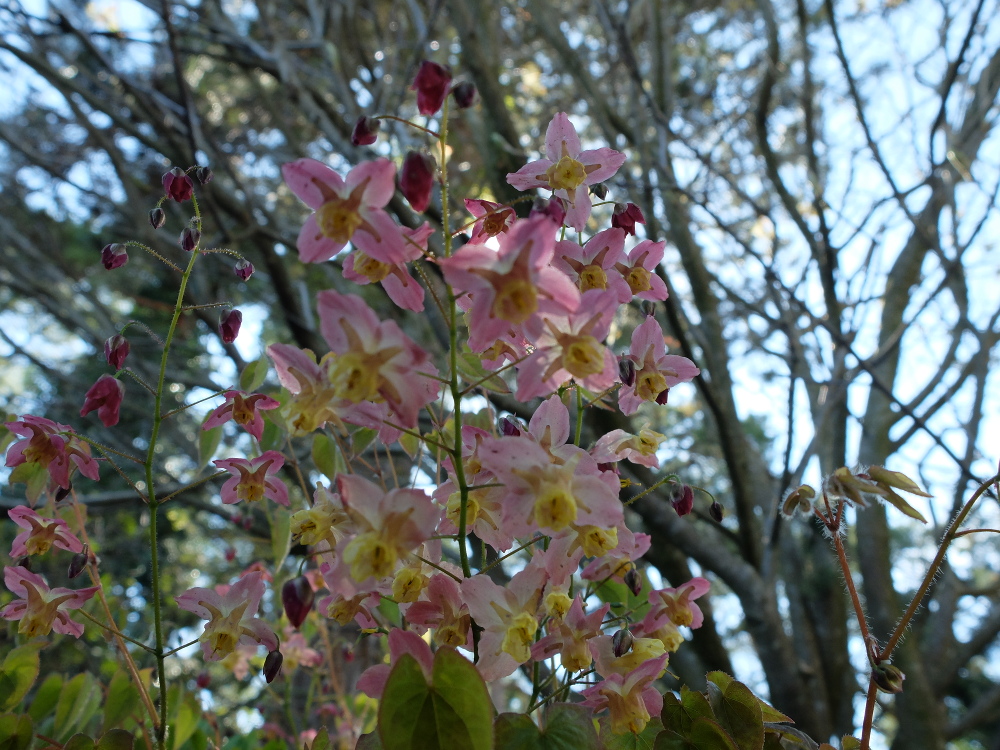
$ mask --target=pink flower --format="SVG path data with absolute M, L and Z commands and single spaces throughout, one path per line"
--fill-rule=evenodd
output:
M 121 382 L 111 375 L 105 374 L 100 377 L 85 395 L 85 402 L 80 411 L 80 416 L 84 416 L 94 410 L 98 410 L 98 416 L 106 428 L 116 425 L 119 420 L 119 412 L 124 394 L 124 387 Z
M 612 226 L 620 228 L 630 235 L 635 236 L 636 233 L 635 228 L 636 223 L 645 224 L 645 220 L 640 208 L 632 202 L 625 204 L 615 204 L 612 217 Z
M 322 661 L 322 655 L 314 649 L 310 648 L 303 634 L 290 626 L 285 626 L 283 633 L 283 640 L 281 644 L 281 652 L 284 656 L 282 671 L 294 671 L 298 666 L 311 667 L 319 665 Z
M 261 572 L 253 572 L 244 575 L 223 594 L 208 588 L 192 588 L 174 598 L 178 606 L 208 621 L 201 638 L 203 654 L 208 661 L 219 661 L 235 651 L 239 645 L 262 644 L 271 652 L 279 647 L 278 638 L 268 626 L 256 616 L 260 601 L 266 591 Z
M 640 299 L 655 301 L 662 301 L 667 299 L 668 293 L 665 284 L 655 271 L 663 257 L 665 242 L 656 242 L 649 240 L 645 240 L 637 244 L 626 257 L 616 264 L 616 268 L 628 284 L 632 294 Z
M 441 646 L 461 647 L 471 650 L 471 620 L 468 608 L 462 597 L 458 582 L 450 576 L 442 573 L 438 573 L 430 577 L 425 592 L 426 599 L 415 601 L 405 612 L 407 621 L 416 625 L 434 628 L 434 641 Z
M 539 640 L 532 648 L 532 657 L 539 661 L 550 658 L 558 653 L 563 667 L 570 672 L 580 671 L 590 666 L 593 658 L 588 643 L 590 639 L 600 635 L 603 619 L 610 609 L 610 605 L 606 603 L 589 615 L 585 615 L 581 599 L 578 595 L 573 600 L 566 617 L 559 621 L 549 621 L 548 634 Z
M 425 678 L 429 683 L 433 670 L 433 655 L 429 646 L 420 636 L 411 631 L 405 631 L 394 627 L 389 633 L 388 640 L 390 660 L 388 664 L 379 664 L 368 669 L 361 675 L 357 682 L 357 689 L 371 697 L 378 699 L 382 696 L 392 668 L 400 657 L 407 654 L 414 657 L 420 666 Z
M 566 216 L 567 224 L 581 232 L 590 215 L 591 203 L 588 187 L 611 178 L 625 162 L 625 155 L 610 148 L 583 151 L 579 137 L 567 114 L 560 112 L 555 115 L 546 132 L 546 158 L 527 164 L 515 173 L 507 174 L 507 182 L 521 191 L 545 187 L 571 204 Z
M 97 587 L 85 588 L 76 591 L 64 588 L 49 589 L 42 577 L 18 566 L 9 566 L 4 569 L 4 578 L 7 588 L 20 597 L 0 610 L 0 617 L 7 620 L 21 620 L 17 632 L 29 638 L 48 635 L 51 630 L 79 638 L 84 633 L 83 625 L 72 620 L 65 611 L 79 608 L 97 592 Z
M 544 216 L 517 222 L 499 241 L 499 252 L 482 245 L 465 245 L 454 255 L 439 262 L 447 282 L 457 290 L 470 293 L 472 302 L 468 317 L 470 328 L 469 346 L 473 351 L 482 352 L 514 327 L 523 325 L 537 312 L 569 313 L 576 310 L 579 304 L 579 293 L 568 277 L 551 265 L 557 227 Z
M 645 425 L 636 436 L 618 429 L 612 431 L 602 436 L 590 451 L 592 455 L 599 464 L 626 460 L 655 469 L 659 467 L 659 463 L 656 453 L 661 443 L 666 439 L 665 435 L 651 430 Z
M 702 611 L 694 601 L 709 591 L 710 583 L 702 577 L 696 577 L 678 587 L 651 591 L 649 595 L 649 600 L 652 606 L 650 613 L 653 619 L 666 618 L 676 626 L 686 626 L 696 629 L 702 625 L 704 618 Z
M 290 189 L 315 212 L 306 221 L 299 235 L 297 243 L 301 261 L 314 263 L 328 260 L 338 253 L 349 241 L 366 254 L 382 262 L 393 263 L 401 260 L 404 243 L 399 228 L 383 209 L 395 193 L 395 167 L 391 161 L 384 159 L 363 163 L 351 170 L 345 179 L 321 163 L 311 159 L 301 159 L 283 166 L 282 173 Z
M 71 469 L 75 465 L 84 476 L 96 481 L 99 477 L 98 463 L 90 456 L 90 446 L 74 435 L 71 427 L 38 416 L 26 415 L 19 421 L 6 422 L 5 426 L 14 434 L 25 439 L 13 443 L 7 453 L 5 466 L 15 468 L 10 477 L 10 482 L 26 482 L 28 486 L 28 496 L 31 501 L 37 500 L 45 484 L 46 474 L 51 483 L 64 489 L 69 489 Z
M 104 349 L 106 360 L 110 366 L 117 370 L 121 370 L 130 350 L 130 345 L 127 339 L 119 334 L 117 334 L 106 340 Z
M 643 400 L 665 405 L 669 388 L 679 383 L 689 381 L 700 374 L 699 368 L 686 357 L 666 354 L 662 330 L 654 318 L 648 317 L 633 331 L 630 356 L 636 367 L 635 385 L 624 385 L 619 392 L 619 405 L 623 414 L 630 415 L 636 412 Z
M 624 303 L 630 301 L 633 295 L 617 266 L 624 258 L 625 233 L 621 229 L 611 228 L 597 233 L 582 247 L 575 242 L 564 240 L 556 243 L 554 264 L 574 280 L 582 293 L 592 289 L 612 290 L 619 302 Z
M 417 102 L 419 112 L 424 115 L 433 115 L 440 110 L 448 93 L 452 76 L 449 68 L 424 59 L 410 89 L 417 91 Z
M 222 486 L 221 495 L 224 504 L 235 504 L 245 500 L 250 503 L 256 502 L 265 497 L 287 507 L 289 503 L 287 488 L 282 480 L 274 476 L 284 463 L 284 457 L 276 451 L 267 451 L 257 458 L 253 459 L 232 458 L 212 461 L 215 465 L 230 472 L 234 475 Z
M 498 203 L 482 200 L 465 198 L 465 207 L 478 219 L 475 223 L 472 232 L 472 236 L 468 243 L 473 245 L 482 244 L 488 239 L 509 231 L 516 218 L 513 208 Z
M 582 705 L 592 708 L 595 712 L 607 708 L 610 713 L 612 732 L 616 734 L 639 733 L 645 728 L 651 717 L 659 714 L 662 708 L 662 697 L 653 684 L 665 667 L 668 656 L 664 655 L 658 658 L 647 661 L 626 675 L 612 674 L 597 684 L 583 691 L 584 701 Z
M 396 263 L 384 263 L 356 250 L 344 259 L 343 272 L 344 277 L 361 285 L 380 282 L 391 300 L 400 307 L 418 312 L 423 310 L 425 293 L 423 288 L 413 277 L 407 268 L 407 263 L 422 257 L 427 248 L 428 239 L 433 233 L 433 228 L 426 223 L 414 230 L 404 226 L 401 230 L 406 241 L 403 259 Z
M 17 525 L 26 530 L 15 537 L 10 553 L 10 558 L 17 558 L 27 555 L 46 554 L 53 546 L 76 553 L 84 551 L 80 540 L 72 533 L 64 520 L 44 518 L 26 506 L 17 506 L 9 511 L 8 515 Z
M 231 390 L 224 393 L 226 400 L 222 405 L 215 409 L 202 426 L 202 430 L 208 430 L 231 420 L 242 426 L 260 442 L 264 426 L 263 418 L 258 412 L 276 409 L 280 406 L 278 401 L 261 393 L 247 394 L 243 391 Z

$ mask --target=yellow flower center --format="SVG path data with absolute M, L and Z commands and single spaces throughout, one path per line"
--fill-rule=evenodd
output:
M 520 324 L 526 321 L 538 308 L 537 291 L 529 281 L 522 279 L 511 279 L 506 281 L 502 288 L 497 289 L 492 311 L 495 316 L 511 323 Z
M 369 279 L 372 283 L 381 282 L 391 273 L 393 266 L 377 260 L 359 251 L 355 251 L 354 260 L 354 270 L 359 274 Z
M 567 155 L 565 155 L 545 172 L 549 186 L 552 190 L 565 189 L 572 195 L 576 188 L 583 184 L 586 178 L 586 170 L 583 164 Z
M 545 610 L 549 616 L 557 620 L 562 620 L 568 612 L 573 600 L 563 591 L 554 591 L 547 594 L 544 602 Z
M 538 622 L 532 615 L 526 612 L 521 612 L 514 617 L 508 625 L 502 643 L 502 651 L 508 653 L 519 663 L 525 663 L 530 657 L 530 647 L 533 643 L 534 635 L 538 627 Z
M 568 527 L 577 518 L 577 504 L 573 496 L 562 486 L 552 483 L 546 483 L 541 489 L 536 498 L 534 506 L 534 520 L 539 527 L 549 529 L 553 531 L 560 531 Z
M 607 289 L 607 275 L 601 266 L 593 264 L 585 267 L 580 271 L 579 278 L 579 288 L 582 293 L 591 289 Z
M 497 235 L 506 230 L 505 219 L 509 212 L 505 210 L 490 214 L 485 217 L 483 221 L 483 229 L 485 233 L 492 237 Z
M 650 272 L 640 266 L 637 266 L 630 269 L 624 277 L 634 295 L 643 292 L 648 291 L 652 289 Z
M 604 367 L 604 349 L 597 339 L 590 335 L 574 337 L 571 343 L 563 345 L 563 351 L 562 366 L 573 376 L 579 380 L 602 371 Z
M 316 210 L 316 218 L 317 224 L 322 234 L 338 243 L 346 243 L 361 224 L 363 220 L 352 201 L 333 197 Z
M 368 401 L 378 402 L 382 400 L 379 391 L 382 378 L 377 369 L 378 362 L 370 362 L 364 353 L 351 352 L 337 357 L 330 373 L 330 380 L 337 388 L 339 396 L 353 403 Z
M 393 598 L 399 603 L 406 603 L 415 601 L 418 599 L 421 592 L 428 582 L 428 578 L 418 570 L 408 567 L 400 570 L 393 581 L 392 590 Z
M 384 578 L 392 573 L 398 559 L 397 551 L 385 542 L 376 531 L 357 535 L 346 547 L 343 554 L 345 562 L 350 566 L 352 576 L 358 583 L 370 577 L 379 578 Z
M 618 546 L 617 528 L 613 527 L 605 529 L 594 526 L 585 526 L 580 531 L 580 539 L 585 555 L 589 557 L 599 557 L 614 549 Z
M 461 495 L 458 491 L 449 496 L 446 509 L 446 516 L 457 528 L 460 524 Z M 466 521 L 467 527 L 471 527 L 478 517 L 480 512 L 480 505 L 475 496 L 478 490 L 472 490 L 468 495 L 466 510 Z
M 660 372 L 655 370 L 648 372 L 644 370 L 637 374 L 635 388 L 635 393 L 639 398 L 649 401 L 655 401 L 658 395 L 667 388 L 666 380 Z

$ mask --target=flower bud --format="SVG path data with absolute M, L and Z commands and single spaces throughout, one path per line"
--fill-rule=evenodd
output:
M 539 198 L 534 201 L 529 215 L 531 217 L 542 215 L 548 216 L 555 223 L 561 226 L 565 220 L 566 212 L 566 205 L 562 198 L 558 196 L 552 196 L 549 200 Z
M 220 322 L 220 334 L 223 342 L 229 344 L 233 343 L 238 335 L 242 321 L 242 313 L 234 308 L 223 315 Z
M 314 599 L 314 592 L 306 576 L 299 576 L 289 580 L 283 585 L 281 595 L 285 613 L 290 623 L 297 628 L 303 623 L 312 607 Z
M 666 405 L 668 402 L 669 388 L 665 388 L 664 390 L 657 394 L 655 401 L 658 405 Z
M 206 689 L 210 686 L 211 680 L 210 675 L 206 672 L 200 672 L 196 678 L 196 686 L 200 689 Z
M 590 193 L 600 200 L 604 200 L 608 194 L 608 187 L 603 183 L 596 183 L 590 187 Z
M 873 666 L 872 671 L 872 677 L 877 687 L 880 691 L 893 694 L 897 694 L 903 691 L 903 683 L 905 676 L 898 668 L 888 662 L 883 662 Z
M 187 252 L 192 252 L 199 244 L 201 237 L 201 232 L 196 228 L 187 225 L 182 231 L 179 238 L 179 243 L 182 249 Z
M 253 264 L 249 261 L 245 259 L 239 259 L 234 266 L 234 272 L 237 277 L 246 282 L 251 277 L 255 270 Z
M 183 202 L 191 199 L 193 194 L 193 183 L 190 177 L 179 167 L 175 167 L 162 176 L 162 182 L 165 193 L 168 198 L 179 202 Z
M 411 150 L 405 158 L 400 174 L 400 189 L 415 212 L 421 213 L 426 210 L 430 202 L 434 181 L 434 174 L 436 167 L 434 160 L 426 154 Z
M 120 408 L 124 394 L 124 385 L 112 375 L 104 374 L 97 380 L 85 394 L 85 402 L 80 411 L 80 416 L 86 416 L 89 412 L 97 410 L 99 419 L 105 427 L 112 427 L 118 423 Z
M 366 146 L 375 143 L 377 139 L 377 133 L 381 126 L 381 121 L 377 119 L 364 116 L 360 116 L 357 121 L 352 132 L 351 140 L 353 145 L 358 146 Z
M 69 483 L 69 486 L 65 487 L 57 487 L 54 498 L 56 503 L 57 504 L 61 502 L 69 495 L 72 490 L 72 483 Z
M 619 658 L 623 656 L 632 649 L 634 642 L 634 636 L 627 627 L 625 627 L 616 632 L 612 639 L 613 652 L 615 656 Z
M 214 177 L 214 173 L 212 169 L 206 166 L 199 166 L 195 171 L 195 176 L 202 185 L 208 184 Z
M 512 437 L 521 436 L 521 431 L 513 420 L 506 417 L 501 417 L 499 421 L 500 432 L 503 436 Z
M 782 505 L 781 511 L 783 515 L 790 517 L 794 515 L 797 511 L 805 513 L 809 513 L 812 507 L 811 501 L 815 497 L 816 493 L 812 487 L 807 485 L 801 485 L 790 492 L 786 497 Z
M 670 502 L 676 513 L 680 516 L 685 516 L 693 511 L 694 499 L 693 489 L 689 485 L 683 484 L 679 488 L 675 487 L 674 491 L 672 492 Z
M 622 357 L 619 361 L 619 377 L 623 385 L 631 387 L 635 385 L 636 379 L 636 366 L 634 360 L 628 357 Z
M 155 207 L 149 211 L 149 222 L 154 229 L 159 229 L 165 224 L 166 218 L 164 210 L 160 207 Z
M 102 250 L 102 263 L 107 270 L 113 270 L 122 266 L 128 262 L 128 257 L 125 245 L 120 243 L 113 243 L 105 246 Z
M 718 523 L 721 523 L 724 518 L 725 514 L 723 506 L 717 501 L 713 501 L 709 509 L 709 513 L 713 520 Z
M 15 567 L 21 567 L 30 572 L 32 567 L 32 561 L 30 556 L 26 555 L 18 559 L 15 563 Z
M 278 650 L 269 652 L 265 660 L 262 672 L 266 682 L 270 684 L 279 675 L 283 661 L 283 654 Z
M 116 334 L 105 341 L 104 351 L 107 363 L 116 370 L 121 370 L 130 350 L 130 345 L 127 339 L 120 334 Z
M 624 582 L 634 596 L 639 596 L 643 586 L 643 580 L 641 575 L 637 569 L 633 566 L 624 574 Z
M 645 219 L 639 207 L 633 203 L 630 202 L 625 204 L 616 203 L 613 211 L 612 220 L 612 227 L 617 227 L 622 229 L 629 235 L 635 235 L 635 227 L 636 223 L 645 224 Z
M 457 84 L 453 87 L 451 92 L 454 98 L 456 105 L 459 109 L 465 109 L 470 107 L 474 104 L 477 94 L 476 86 L 470 82 L 462 82 Z
M 84 550 L 73 555 L 67 570 L 67 577 L 71 579 L 78 577 L 84 571 L 90 560 L 89 547 L 84 544 Z
M 425 59 L 421 64 L 419 71 L 410 89 L 417 91 L 417 103 L 419 112 L 424 115 L 432 115 L 438 112 L 441 108 L 447 95 L 452 76 L 449 68 Z
M 641 304 L 641 310 L 643 314 L 647 317 L 651 317 L 655 315 L 656 307 L 655 301 L 651 300 L 643 300 Z

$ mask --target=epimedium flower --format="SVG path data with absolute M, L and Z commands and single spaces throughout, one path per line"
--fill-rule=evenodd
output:
M 582 705 L 591 708 L 596 712 L 605 709 L 609 709 L 612 732 L 616 734 L 639 733 L 645 728 L 651 717 L 659 714 L 662 709 L 662 697 L 653 684 L 665 667 L 668 656 L 664 655 L 657 658 L 648 660 L 627 674 L 611 674 L 603 680 L 581 692 L 585 699 Z
M 630 235 L 635 236 L 636 233 L 635 228 L 636 223 L 645 224 L 645 220 L 640 208 L 635 204 L 630 202 L 626 204 L 617 203 L 614 207 L 612 218 L 612 226 L 620 228 Z
M 112 427 L 118 423 L 120 407 L 124 396 L 124 385 L 112 375 L 105 374 L 100 377 L 85 394 L 85 402 L 80 411 L 80 416 L 84 416 L 92 411 L 97 410 L 99 418 L 105 427 Z
M 328 167 L 313 159 L 301 159 L 282 166 L 282 173 L 287 185 L 314 212 L 306 221 L 299 235 L 297 244 L 301 260 L 310 263 L 322 262 L 335 256 L 349 241 L 366 254 L 382 262 L 393 263 L 402 260 L 404 242 L 399 228 L 384 210 L 395 191 L 395 165 L 387 159 L 365 162 L 353 168 L 344 178 Z
M 413 631 L 405 631 L 399 628 L 394 628 L 388 633 L 389 663 L 376 665 L 368 668 L 357 680 L 357 689 L 373 698 L 381 699 L 392 668 L 402 655 L 409 655 L 415 658 L 423 673 L 426 680 L 430 681 L 433 670 L 433 654 L 428 644 Z
M 97 587 L 74 590 L 61 587 L 50 589 L 42 577 L 20 566 L 9 566 L 4 569 L 5 586 L 20 598 L 10 603 L 0 611 L 0 617 L 7 620 L 19 620 L 18 632 L 28 638 L 47 635 L 52 631 L 76 637 L 82 636 L 84 629 L 83 625 L 71 619 L 66 611 L 80 608 L 98 591 Z
M 467 209 L 477 220 L 473 227 L 471 238 L 467 244 L 473 245 L 482 244 L 488 239 L 509 231 L 515 220 L 516 216 L 513 208 L 502 204 L 485 200 L 466 198 L 464 202 Z
M 633 247 L 623 259 L 616 264 L 616 268 L 630 288 L 631 295 L 643 300 L 662 301 L 667 300 L 668 294 L 665 283 L 656 273 L 656 269 L 664 254 L 665 242 L 661 241 L 644 240 Z
M 420 599 L 409 606 L 405 613 L 407 621 L 416 625 L 434 628 L 434 641 L 441 646 L 461 647 L 471 650 L 471 618 L 457 581 L 449 575 L 438 573 L 431 576 Z
M 391 300 L 401 308 L 421 312 L 424 308 L 425 291 L 408 270 L 407 264 L 423 256 L 427 249 L 428 238 L 433 234 L 433 228 L 426 223 L 415 229 L 404 227 L 401 230 L 406 241 L 401 261 L 394 263 L 384 263 L 373 258 L 358 250 L 351 253 L 344 259 L 343 270 L 344 277 L 361 285 L 379 282 Z
M 694 601 L 709 591 L 711 585 L 705 578 L 696 577 L 677 587 L 650 591 L 649 600 L 651 606 L 650 615 L 654 621 L 664 617 L 677 626 L 685 626 L 695 629 L 700 628 L 704 620 L 704 616 L 700 608 Z
M 377 141 L 377 133 L 381 126 L 380 120 L 362 115 L 358 118 L 352 132 L 351 139 L 353 146 L 365 146 L 373 144 Z
M 81 474 L 95 481 L 99 479 L 98 463 L 91 457 L 89 445 L 76 436 L 70 426 L 57 423 L 42 417 L 24 415 L 21 420 L 4 423 L 14 435 L 24 439 L 14 442 L 7 451 L 5 466 L 13 468 L 9 482 L 25 482 L 28 486 L 28 499 L 34 504 L 47 483 L 66 490 L 70 488 L 70 477 L 73 467 L 78 468 Z
M 579 671 L 589 667 L 593 659 L 589 645 L 589 640 L 600 635 L 603 619 L 610 609 L 610 604 L 606 603 L 591 613 L 585 615 L 581 598 L 577 596 L 573 600 L 565 617 L 558 621 L 549 621 L 547 628 L 548 632 L 532 646 L 532 658 L 540 662 L 559 653 L 562 666 L 569 672 Z
M 581 232 L 589 217 L 592 206 L 588 187 L 607 180 L 615 174 L 625 161 L 625 155 L 610 148 L 583 150 L 579 137 L 567 114 L 560 112 L 555 115 L 547 128 L 546 137 L 546 158 L 529 163 L 516 172 L 507 175 L 507 182 L 519 190 L 547 188 L 568 202 L 569 206 L 565 220 L 568 225 Z
M 423 60 L 410 90 L 417 91 L 418 112 L 424 115 L 433 115 L 440 110 L 448 93 L 452 77 L 450 68 L 431 61 Z
M 130 345 L 127 339 L 119 333 L 105 340 L 104 351 L 107 363 L 116 370 L 121 370 L 128 355 L 130 350 Z
M 113 270 L 122 266 L 128 262 L 128 256 L 126 246 L 121 243 L 113 243 L 104 246 L 102 250 L 102 263 L 107 270 Z
M 192 588 L 174 598 L 178 606 L 208 621 L 200 638 L 203 653 L 207 661 L 218 661 L 232 653 L 241 645 L 262 644 L 271 652 L 279 647 L 278 638 L 268 626 L 255 616 L 265 589 L 262 572 L 256 571 L 244 575 L 238 581 L 223 592 L 205 588 Z
M 582 294 L 592 289 L 611 290 L 621 304 L 627 302 L 634 296 L 617 265 L 625 258 L 624 248 L 625 234 L 620 228 L 611 228 L 597 233 L 582 246 L 575 242 L 563 240 L 556 244 L 553 263 L 575 281 Z
M 225 391 L 225 402 L 214 410 L 202 426 L 203 430 L 211 429 L 232 420 L 244 428 L 260 442 L 264 427 L 264 421 L 260 411 L 274 410 L 280 406 L 278 401 L 264 394 L 258 393 L 248 394 L 242 391 L 234 390 Z
M 83 552 L 83 544 L 69 529 L 68 524 L 62 519 L 43 517 L 27 506 L 17 506 L 9 511 L 8 515 L 18 526 L 25 530 L 14 538 L 9 557 L 14 559 L 24 556 L 46 554 L 53 546 L 58 548 L 77 553 Z
M 315 490 L 313 506 L 294 513 L 291 518 L 291 533 L 293 541 L 308 546 L 314 546 L 326 540 L 331 550 L 346 533 L 345 528 L 351 523 L 338 494 L 321 485 Z
M 647 424 L 641 428 L 639 434 L 631 434 L 619 429 L 614 430 L 602 436 L 591 450 L 591 454 L 598 463 L 608 463 L 625 460 L 654 469 L 659 467 L 659 461 L 656 454 L 660 444 L 666 440 L 666 436 L 650 429 Z
M 619 405 L 622 412 L 627 416 L 635 413 L 643 401 L 665 404 L 669 388 L 679 383 L 690 381 L 701 373 L 699 369 L 690 359 L 682 356 L 666 354 L 662 330 L 654 318 L 648 316 L 633 332 L 629 356 L 635 364 L 636 372 L 634 385 L 623 385 L 619 392 Z
M 254 459 L 232 458 L 212 461 L 215 465 L 233 474 L 222 487 L 221 493 L 223 504 L 235 504 L 245 500 L 250 503 L 259 501 L 265 497 L 285 506 L 289 506 L 288 492 L 284 482 L 275 475 L 284 464 L 284 457 L 276 451 L 268 451 Z

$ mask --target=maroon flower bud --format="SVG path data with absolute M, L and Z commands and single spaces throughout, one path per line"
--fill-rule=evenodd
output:
M 709 513 L 713 520 L 720 524 L 724 518 L 725 514 L 723 506 L 717 501 L 713 501 L 709 509 Z
M 199 166 L 195 171 L 195 176 L 202 185 L 208 184 L 214 177 L 214 173 L 211 168 L 204 166 Z
M 617 462 L 606 462 L 604 463 L 599 463 L 598 466 L 599 471 L 604 472 L 610 471 L 619 476 L 619 472 Z
M 200 689 L 206 689 L 210 686 L 211 680 L 210 675 L 206 672 L 200 672 L 196 678 L 196 686 Z
M 111 427 L 117 424 L 119 420 L 119 412 L 124 394 L 124 387 L 122 383 L 111 375 L 104 374 L 100 377 L 85 395 L 85 402 L 80 411 L 80 416 L 84 416 L 93 410 L 97 410 L 98 416 L 105 427 Z
M 426 210 L 429 204 L 434 183 L 436 164 L 430 156 L 416 151 L 410 150 L 405 158 L 400 174 L 400 189 L 415 212 L 421 213 Z
M 514 421 L 506 417 L 501 417 L 499 421 L 500 432 L 503 436 L 512 437 L 521 436 L 521 431 Z
M 201 237 L 201 232 L 196 228 L 187 225 L 182 231 L 179 238 L 179 243 L 182 249 L 187 252 L 192 252 L 199 244 Z
M 228 344 L 233 343 L 238 335 L 242 321 L 242 313 L 234 308 L 223 315 L 220 322 L 220 334 L 223 342 Z
M 451 92 L 454 98 L 456 105 L 459 109 L 465 109 L 470 107 L 474 104 L 477 94 L 476 86 L 470 82 L 462 82 L 457 84 L 453 87 Z
M 424 115 L 432 115 L 440 110 L 447 95 L 452 76 L 449 68 L 430 61 L 425 60 L 421 64 L 419 71 L 410 89 L 417 91 L 417 103 L 419 112 Z
M 590 193 L 602 201 L 607 197 L 609 191 L 607 186 L 603 183 L 596 183 L 590 187 Z
M 225 554 L 225 558 L 227 562 L 231 562 L 235 559 L 237 554 L 237 550 L 232 547 L 227 547 Z
M 898 668 L 888 662 L 884 662 L 879 664 L 874 665 L 872 671 L 872 677 L 878 689 L 883 692 L 897 694 L 903 691 L 903 683 L 905 676 Z
M 659 405 L 667 405 L 668 401 L 669 388 L 666 388 L 657 395 L 655 402 Z
M 634 636 L 626 626 L 615 633 L 612 640 L 613 652 L 616 657 L 621 658 L 632 649 L 634 642 Z
M 646 317 L 650 317 L 654 315 L 656 310 L 656 305 L 655 301 L 649 300 L 643 300 L 641 306 L 641 311 Z
M 619 361 L 619 377 L 623 385 L 631 387 L 636 383 L 636 366 L 635 361 L 628 357 L 622 357 Z
M 244 530 L 250 531 L 253 525 L 253 520 L 250 516 L 246 516 L 241 519 L 241 524 Z
M 614 208 L 612 218 L 612 226 L 623 229 L 626 233 L 634 236 L 636 223 L 645 224 L 644 217 L 639 207 L 633 203 L 630 202 L 626 204 L 617 203 Z
M 299 576 L 289 580 L 283 585 L 281 594 L 286 616 L 291 624 L 297 628 L 303 623 L 312 607 L 314 599 L 314 592 L 306 576 Z
M 624 574 L 624 582 L 635 597 L 640 595 L 643 585 L 643 580 L 641 575 L 637 569 L 633 566 Z
M 353 648 L 349 646 L 345 646 L 342 650 L 342 656 L 345 662 L 349 663 L 354 661 L 355 657 L 355 653 Z
M 360 116 L 357 121 L 352 132 L 351 140 L 353 145 L 358 146 L 366 146 L 375 143 L 377 139 L 377 133 L 381 126 L 381 121 L 377 119 L 364 116 Z
M 166 217 L 163 209 L 159 207 L 155 207 L 149 211 L 149 222 L 154 229 L 160 229 L 165 223 Z
M 128 340 L 120 334 L 116 334 L 105 341 L 104 351 L 107 363 L 116 370 L 121 370 L 130 350 L 130 346 Z
M 113 243 L 105 246 L 102 250 L 102 263 L 107 270 L 112 270 L 120 267 L 129 261 L 125 245 L 120 243 Z
M 84 570 L 88 564 L 90 559 L 89 550 L 89 546 L 85 545 L 82 551 L 73 555 L 67 570 L 67 577 L 71 579 L 78 577 Z
M 693 489 L 688 485 L 684 484 L 674 488 L 670 500 L 672 507 L 679 516 L 685 516 L 693 511 L 694 499 Z
M 64 488 L 62 487 L 58 487 L 55 493 L 55 501 L 57 504 L 64 500 L 70 493 L 72 489 L 72 482 L 68 487 Z
M 162 183 L 167 197 L 178 202 L 183 202 L 191 199 L 193 194 L 193 183 L 190 177 L 179 167 L 175 167 L 162 176 Z
M 30 572 L 32 567 L 32 562 L 31 557 L 26 555 L 26 556 L 19 558 L 15 563 L 15 567 L 21 567 Z
M 252 263 L 245 259 L 239 259 L 234 266 L 234 272 L 241 280 L 246 281 L 251 277 L 255 270 L 255 269 Z
M 267 683 L 271 683 L 279 675 L 283 661 L 283 656 L 279 650 L 270 651 L 265 659 L 262 672 Z
M 547 200 L 539 198 L 534 201 L 530 213 L 531 217 L 542 215 L 548 216 L 555 223 L 561 226 L 565 220 L 566 212 L 566 205 L 562 198 L 554 196 Z

